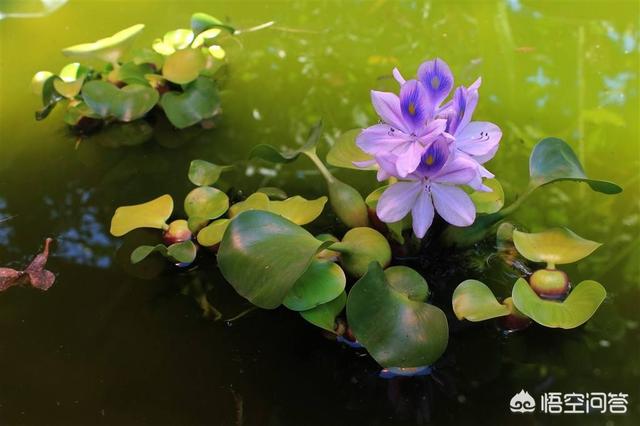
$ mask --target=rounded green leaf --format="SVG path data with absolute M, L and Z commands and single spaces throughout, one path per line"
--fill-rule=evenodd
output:
M 46 71 L 38 71 L 33 77 L 31 83 L 31 89 L 34 94 L 41 96 L 43 92 L 43 88 L 44 84 L 49 78 L 53 76 L 52 72 Z
M 222 172 L 233 168 L 233 166 L 221 166 L 202 160 L 193 160 L 190 164 L 188 175 L 189 180 L 194 184 L 200 186 L 205 186 L 212 185 L 217 182 Z
M 572 329 L 581 325 L 591 318 L 606 297 L 606 291 L 602 285 L 595 281 L 589 280 L 583 281 L 574 288 L 566 299 L 561 302 L 541 299 L 523 278 L 519 278 L 515 284 L 512 293 L 513 302 L 518 310 L 541 325 L 552 328 Z
M 145 245 L 137 247 L 130 255 L 130 260 L 132 264 L 136 264 L 140 262 L 149 256 L 152 252 L 157 252 L 166 257 L 167 248 L 163 244 L 159 244 L 154 246 Z
M 197 254 L 197 246 L 190 240 L 185 241 L 173 244 L 167 247 L 166 255 L 179 263 L 189 264 L 193 262 Z
M 361 150 L 356 144 L 356 139 L 362 130 L 363 129 L 353 129 L 343 133 L 336 141 L 329 151 L 326 158 L 327 163 L 334 166 L 339 167 L 360 170 L 377 170 L 377 165 L 373 164 L 365 167 L 359 167 L 353 164 L 355 162 L 373 161 L 373 157 Z
M 388 283 L 397 291 L 406 295 L 409 299 L 417 301 L 426 301 L 430 294 L 430 289 L 425 279 L 416 271 L 410 267 L 402 266 L 394 266 L 387 268 L 384 272 Z
M 317 251 L 324 249 L 324 244 L 298 225 L 276 214 L 263 211 L 244 211 L 232 220 L 224 235 L 218 254 L 218 265 L 224 277 L 234 288 L 241 295 L 257 306 L 267 309 L 274 309 L 282 303 L 287 294 L 310 265 Z
M 513 239 L 516 248 L 519 253 L 526 258 L 534 262 L 545 262 L 552 265 L 572 263 L 586 257 L 602 245 L 596 242 L 584 239 L 566 228 L 553 228 L 539 233 L 527 233 L 515 230 L 513 232 Z
M 172 47 L 176 50 L 184 49 L 190 45 L 194 39 L 194 34 L 192 30 L 186 29 L 177 29 L 168 32 L 164 34 L 163 40 L 164 44 L 168 45 Z
M 452 298 L 453 311 L 458 319 L 466 319 L 473 322 L 483 321 L 489 319 L 509 315 L 510 311 L 508 307 L 500 303 L 496 298 L 490 288 L 480 281 L 470 279 L 464 281 L 458 285 L 454 291 Z
M 63 67 L 58 76 L 59 78 L 54 79 L 54 87 L 56 91 L 67 98 L 73 98 L 79 93 L 81 89 L 88 71 L 89 70 L 78 63 L 71 63 Z
M 193 31 L 196 35 L 213 28 L 219 28 L 228 31 L 232 34 L 236 31 L 233 27 L 226 24 L 214 17 L 205 13 L 198 12 L 193 14 L 191 18 L 191 27 Z
M 347 306 L 347 316 L 348 322 L 357 339 L 378 363 L 384 367 L 417 367 L 433 364 L 444 352 L 448 343 L 448 324 L 444 312 L 435 306 L 410 299 L 407 295 L 396 290 L 388 282 L 380 265 L 372 261 L 367 273 L 355 284 L 348 295 Z
M 233 218 L 234 217 L 245 211 L 256 210 L 269 211 L 270 200 L 267 195 L 261 192 L 257 192 L 252 194 L 243 201 L 233 204 L 229 209 L 229 217 Z
M 198 48 L 208 44 L 221 33 L 222 30 L 218 28 L 213 28 L 208 30 L 204 31 L 196 36 L 196 37 L 191 45 L 192 48 Z
M 152 88 L 147 86 L 136 84 L 128 85 L 121 89 L 111 84 L 104 81 L 94 80 L 85 84 L 82 89 L 82 97 L 85 103 L 99 116 L 104 118 L 112 116 L 121 121 L 127 122 L 132 121 L 143 116 L 153 108 L 158 101 L 159 97 L 158 92 Z
M 344 273 L 340 267 L 331 261 L 314 259 L 302 276 L 298 279 L 293 287 L 287 294 L 283 302 L 286 307 L 295 311 L 303 311 L 311 309 L 319 305 L 332 301 L 345 291 L 346 278 Z
M 300 315 L 307 321 L 316 326 L 324 329 L 330 332 L 335 332 L 335 319 L 342 311 L 346 305 L 347 297 L 346 292 L 343 291 L 338 297 L 331 301 L 318 306 L 312 309 L 300 312 Z
M 621 192 L 622 188 L 612 182 L 589 179 L 586 175 L 576 155 L 569 145 L 561 139 L 551 137 L 541 140 L 534 148 L 530 157 L 530 186 L 534 188 L 561 180 L 571 180 L 581 182 L 586 182 L 593 190 L 607 194 L 615 194 Z
M 163 95 L 160 103 L 171 123 L 177 128 L 182 129 L 200 122 L 205 119 L 210 118 L 218 113 L 220 105 L 220 100 L 215 82 L 205 77 L 200 77 L 192 83 L 187 86 L 184 93 L 172 92 L 168 92 Z
M 308 200 L 300 196 L 294 196 L 282 201 L 269 201 L 269 211 L 280 215 L 299 225 L 305 225 L 315 220 L 322 212 L 327 201 L 327 197 L 325 195 L 314 200 Z
M 385 267 L 390 263 L 391 257 L 391 249 L 387 240 L 377 231 L 371 228 L 362 227 L 352 229 L 346 233 L 340 243 L 336 243 L 331 246 L 331 250 L 337 251 L 341 253 L 341 261 L 342 265 L 347 272 L 354 276 L 359 277 L 363 276 L 367 271 L 371 262 L 374 261 Z
M 184 210 L 189 217 L 194 217 L 210 219 L 214 219 L 225 213 L 229 207 L 229 200 L 227 195 L 219 189 L 207 186 L 201 186 L 191 191 L 186 197 L 184 201 Z
M 504 193 L 501 183 L 496 179 L 485 179 L 483 183 L 487 186 L 492 189 L 492 192 L 488 192 L 476 191 L 470 194 L 470 197 L 475 204 L 477 213 L 486 213 L 488 214 L 498 212 L 504 205 Z
M 162 70 L 162 75 L 168 80 L 177 84 L 187 84 L 197 79 L 200 72 L 204 67 L 206 62 L 202 52 L 198 49 L 186 49 L 176 51 L 166 58 Z
M 62 52 L 65 56 L 82 57 L 87 57 L 96 58 L 111 63 L 117 63 L 122 55 L 130 46 L 135 38 L 145 27 L 141 24 L 137 24 L 121 31 L 110 37 L 104 38 L 95 42 L 76 45 L 63 49 Z
M 161 69 L 163 65 L 164 61 L 164 56 L 150 48 L 146 47 L 142 47 L 144 48 L 137 49 L 132 52 L 133 59 L 133 63 L 138 65 L 147 64 L 153 65 L 157 69 Z
M 173 209 L 173 201 L 170 195 L 166 194 L 148 202 L 136 205 L 126 206 L 117 208 L 111 221 L 110 233 L 117 237 L 121 236 L 137 228 L 151 228 L 162 229 L 166 227 L 166 220 L 171 216 Z
M 203 246 L 208 247 L 214 246 L 222 241 L 223 236 L 230 222 L 230 219 L 219 219 L 212 222 L 198 232 L 197 239 L 198 243 Z

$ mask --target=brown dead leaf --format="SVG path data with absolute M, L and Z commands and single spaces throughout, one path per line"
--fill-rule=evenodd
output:
M 20 271 L 10 268 L 0 268 L 0 292 L 16 285 L 27 284 L 44 291 L 49 289 L 55 281 L 55 276 L 51 271 L 44 269 L 48 260 L 50 245 L 53 240 L 48 237 L 45 241 L 44 251 L 36 256 L 24 271 Z

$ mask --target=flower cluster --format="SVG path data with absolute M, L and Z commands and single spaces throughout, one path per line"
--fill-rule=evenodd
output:
M 469 226 L 474 222 L 476 213 L 474 205 L 467 193 L 457 186 L 466 185 L 478 191 L 491 191 L 481 181 L 494 176 L 482 165 L 495 155 L 502 133 L 494 123 L 470 121 L 478 100 L 479 79 L 468 87 L 461 86 L 456 89 L 451 100 L 443 104 L 453 87 L 453 76 L 447 64 L 438 58 L 424 63 L 418 68 L 417 79 L 405 80 L 396 68 L 393 73 L 400 86 L 399 96 L 394 93 L 371 91 L 373 105 L 382 122 L 364 129 L 357 138 L 357 145 L 365 152 L 373 156 L 374 160 L 355 164 L 362 167 L 377 163 L 379 181 L 391 178 L 400 179 L 384 192 L 377 205 L 377 215 L 384 222 L 391 223 L 400 221 L 411 212 L 414 233 L 422 239 L 431 225 L 436 211 L 448 223 L 457 226 Z

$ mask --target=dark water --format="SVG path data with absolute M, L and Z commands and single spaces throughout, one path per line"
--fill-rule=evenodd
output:
M 217 2 L 73 1 L 45 17 L 9 17 L 0 21 L 0 220 L 0 258 L 0 265 L 18 266 L 29 260 L 49 235 L 58 241 L 48 267 L 59 275 L 56 284 L 46 293 L 17 287 L 0 294 L 0 424 L 205 424 L 209 425 L 566 424 L 613 425 L 636 424 L 640 416 L 640 278 L 640 186 L 638 2 L 487 2 L 313 1 L 228 1 Z M 250 307 L 221 278 L 210 256 L 192 271 L 173 270 L 133 271 L 125 261 L 136 239 L 149 241 L 154 233 L 140 232 L 122 241 L 108 235 L 109 219 L 118 205 L 136 203 L 168 192 L 178 201 L 192 188 L 185 175 L 191 159 L 201 158 L 221 164 L 239 164 L 220 181 L 223 188 L 249 192 L 267 184 L 309 197 L 323 195 L 324 183 L 306 159 L 284 168 L 245 161 L 252 145 L 259 143 L 293 146 L 301 142 L 309 126 L 321 117 L 325 121 L 326 148 L 341 131 L 375 122 L 368 98 L 369 89 L 393 89 L 390 71 L 396 65 L 408 76 L 424 59 L 440 56 L 451 64 L 458 83 L 469 84 L 479 75 L 484 76 L 477 118 L 498 123 L 504 132 L 502 148 L 490 165 L 511 200 L 526 186 L 528 152 L 540 137 L 552 135 L 564 138 L 574 147 L 590 176 L 612 179 L 624 187 L 624 194 L 608 197 L 569 182 L 542 189 L 524 205 L 513 220 L 530 229 L 566 225 L 584 237 L 605 243 L 596 253 L 568 270 L 574 280 L 597 279 L 608 289 L 608 299 L 588 325 L 571 332 L 533 328 L 505 339 L 491 321 L 477 325 L 452 321 L 450 346 L 432 377 L 390 381 L 377 378 L 378 368 L 369 358 L 326 339 L 294 313 L 284 310 L 254 312 L 230 324 L 205 318 L 197 301 L 203 294 L 227 319 Z M 158 126 L 153 140 L 140 147 L 113 149 L 85 140 L 75 150 L 76 138 L 64 127 L 59 109 L 43 123 L 32 120 L 38 101 L 27 88 L 32 74 L 40 69 L 59 70 L 66 62 L 58 50 L 69 45 L 98 38 L 140 21 L 148 26 L 136 44 L 141 47 L 168 30 L 186 26 L 193 11 L 205 11 L 245 28 L 275 20 L 273 28 L 239 36 L 229 47 L 229 70 L 224 82 L 223 115 L 216 130 L 175 132 Z M 523 388 L 531 392 L 624 392 L 629 394 L 629 415 L 514 415 L 508 411 L 508 400 Z M 365 193 L 375 187 L 374 179 L 366 173 L 338 171 L 340 179 L 352 181 Z M 494 267 L 475 276 L 497 288 L 508 288 L 512 281 Z M 2 11 L 39 13 L 39 2 L 0 1 Z M 451 289 L 464 277 L 455 272 L 429 280 L 434 288 Z M 319 220 L 314 231 L 332 230 L 332 218 Z

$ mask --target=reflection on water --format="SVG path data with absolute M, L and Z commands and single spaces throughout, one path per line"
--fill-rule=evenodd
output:
M 2 374 L 0 390 L 0 423 L 123 423 L 236 424 L 240 414 L 245 424 L 520 424 L 522 417 L 506 416 L 509 399 L 523 388 L 533 395 L 548 391 L 581 392 L 597 391 L 630 392 L 632 402 L 638 397 L 640 326 L 637 304 L 640 291 L 640 146 L 638 126 L 639 6 L 632 2 L 593 2 L 582 8 L 570 3 L 405 1 L 271 2 L 222 1 L 209 9 L 201 2 L 164 2 L 161 9 L 148 2 L 71 2 L 43 19 L 1 19 L 0 30 L 0 265 L 27 260 L 47 235 L 58 241 L 48 268 L 59 273 L 56 285 L 44 295 L 17 288 L 3 293 L 0 302 L 0 364 L 13 366 Z M 306 158 L 284 167 L 246 160 L 251 147 L 259 142 L 292 147 L 303 143 L 310 125 L 322 117 L 325 124 L 324 152 L 342 131 L 375 122 L 368 90 L 396 90 L 390 71 L 395 65 L 407 74 L 427 57 L 443 56 L 463 85 L 483 76 L 477 119 L 497 122 L 505 132 L 501 150 L 489 167 L 500 178 L 510 200 L 525 190 L 529 150 L 541 137 L 554 135 L 572 144 L 590 176 L 615 180 L 626 192 L 609 198 L 568 182 L 541 189 L 524 204 L 513 220 L 531 231 L 562 225 L 604 245 L 585 261 L 567 271 L 576 282 L 589 277 L 602 282 L 610 294 L 594 318 L 580 330 L 564 331 L 535 328 L 505 337 L 491 323 L 473 324 L 450 319 L 452 335 L 448 351 L 429 377 L 380 379 L 377 365 L 357 351 L 324 338 L 290 311 L 256 311 L 228 325 L 203 319 L 203 307 L 214 320 L 216 308 L 228 319 L 250 307 L 223 281 L 210 254 L 192 270 L 178 272 L 162 264 L 136 271 L 126 262 L 133 245 L 155 241 L 148 232 L 118 242 L 107 233 L 113 209 L 168 193 L 180 201 L 190 187 L 186 174 L 190 160 L 197 158 L 238 166 L 219 181 L 222 189 L 246 194 L 261 186 L 276 186 L 311 199 L 324 194 L 324 183 Z M 28 82 L 35 70 L 60 68 L 65 62 L 59 48 L 98 38 L 140 21 L 148 24 L 139 45 L 187 20 L 192 12 L 203 9 L 244 29 L 275 19 L 274 26 L 241 36 L 226 48 L 231 62 L 224 83 L 222 116 L 215 129 L 175 132 L 162 122 L 154 123 L 153 135 L 139 147 L 87 138 L 75 149 L 77 137 L 65 130 L 59 109 L 43 123 L 32 120 L 38 101 L 29 97 Z M 450 312 L 446 295 L 469 271 L 438 271 L 438 265 L 426 265 L 430 286 L 439 289 L 436 302 Z M 514 279 L 498 259 L 471 273 L 505 295 Z M 572 424 L 634 424 L 632 417 L 563 417 L 553 422 Z M 336 169 L 338 178 L 352 181 L 364 193 L 376 187 L 373 175 Z M 330 215 L 314 224 L 313 231 L 330 232 L 335 223 Z M 549 416 L 526 417 L 529 424 L 547 423 Z M 4 13 L 19 2 L 0 2 Z M 471 252 L 460 256 L 469 263 Z M 640 406 L 631 404 L 636 417 Z

